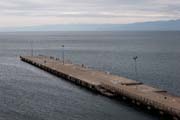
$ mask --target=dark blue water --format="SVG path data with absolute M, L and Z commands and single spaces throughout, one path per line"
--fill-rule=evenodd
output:
M 21 32 L 17 33 L 0 33 L 0 119 L 5 120 L 57 120 L 61 119 L 70 120 L 93 120 L 117 120 L 121 119 L 130 120 L 158 120 L 158 117 L 150 115 L 114 100 L 90 92 L 82 88 L 60 79 L 20 61 L 18 57 L 20 55 L 30 55 L 33 47 L 33 54 L 36 55 L 40 54 L 59 57 L 62 57 L 62 50 L 61 45 L 65 45 L 65 58 L 75 63 L 83 63 L 95 69 L 101 70 L 133 79 L 155 87 L 167 90 L 171 93 L 176 95 L 180 95 L 180 63 L 180 32 Z M 133 56 L 138 56 L 137 67 L 138 75 L 135 74 Z

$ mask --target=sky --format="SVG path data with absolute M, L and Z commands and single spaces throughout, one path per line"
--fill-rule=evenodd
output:
M 15 27 L 30 26 L 56 24 L 124 24 L 138 22 L 152 21 L 167 20 L 171 20 L 180 19 L 180 0 L 0 0 L 0 27 Z

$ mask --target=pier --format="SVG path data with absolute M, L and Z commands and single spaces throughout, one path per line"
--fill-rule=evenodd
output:
M 131 104 L 135 105 L 140 108 L 146 109 L 147 111 L 151 111 L 155 112 L 160 115 L 169 117 L 169 119 L 180 120 L 180 97 L 169 94 L 167 91 L 152 87 L 144 84 L 140 82 L 122 77 L 105 72 L 101 71 L 99 71 L 88 68 L 84 65 L 78 65 L 62 61 L 57 58 L 44 56 L 20 56 L 20 59 L 25 62 L 37 67 L 52 74 L 62 78 L 76 84 L 81 86 L 98 93 L 111 97 L 119 98 Z

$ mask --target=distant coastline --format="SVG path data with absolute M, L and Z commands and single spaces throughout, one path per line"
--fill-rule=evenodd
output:
M 62 24 L 48 25 L 32 26 L 18 27 L 4 28 L 0 28 L 0 32 L 5 32 L 22 31 L 180 31 L 180 20 L 171 20 L 167 21 L 161 21 L 149 22 L 145 22 L 126 24 Z

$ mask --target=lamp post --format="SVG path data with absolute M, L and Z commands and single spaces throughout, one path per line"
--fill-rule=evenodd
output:
M 133 57 L 133 59 L 135 63 L 135 74 L 138 80 L 138 76 L 137 67 L 137 62 L 138 56 L 134 56 L 136 57 Z
M 30 43 L 31 49 L 31 56 L 33 56 L 33 41 L 31 39 Z
M 64 47 L 66 46 L 62 45 L 62 52 L 63 64 L 64 66 Z

